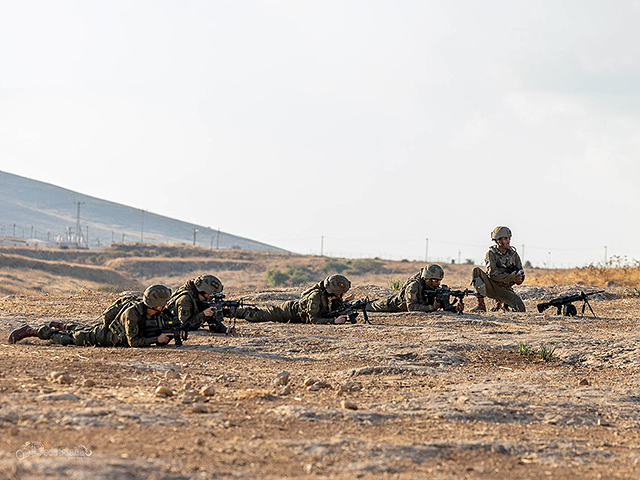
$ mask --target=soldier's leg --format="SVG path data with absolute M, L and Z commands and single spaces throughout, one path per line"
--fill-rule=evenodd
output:
M 504 305 L 509 307 L 513 310 L 519 312 L 525 312 L 526 308 L 522 300 L 516 293 L 509 289 L 502 288 L 496 285 L 494 289 L 496 295 L 496 299 L 500 302 L 504 303 Z
M 373 302 L 367 303 L 366 307 L 366 311 L 371 312 L 398 312 L 400 311 L 391 300 L 395 297 L 394 296 L 383 299 L 377 300 Z
M 267 322 L 271 321 L 278 322 L 287 322 L 291 320 L 284 310 L 277 306 L 270 306 L 265 308 L 251 307 L 238 308 L 235 314 L 236 318 L 241 318 L 251 322 Z

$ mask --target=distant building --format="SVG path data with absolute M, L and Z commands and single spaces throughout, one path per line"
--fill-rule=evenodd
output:
M 9 236 L 0 236 L 0 245 L 5 246 L 27 246 L 27 239 L 17 237 Z

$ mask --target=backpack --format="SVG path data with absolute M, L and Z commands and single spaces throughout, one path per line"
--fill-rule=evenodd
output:
M 132 295 L 124 296 L 119 298 L 102 312 L 103 321 L 105 326 L 109 327 L 114 320 L 127 308 L 136 303 L 142 301 L 139 297 Z

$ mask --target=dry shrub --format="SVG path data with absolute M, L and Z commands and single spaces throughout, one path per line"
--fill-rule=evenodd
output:
M 537 272 L 533 270 L 528 271 L 527 279 L 527 283 L 542 285 L 575 284 L 584 284 L 602 287 L 606 286 L 610 286 L 612 282 L 619 286 L 636 287 L 640 286 L 640 262 L 636 261 L 628 262 L 626 258 L 614 257 L 605 265 L 591 265 L 571 269 L 553 270 L 548 270 Z

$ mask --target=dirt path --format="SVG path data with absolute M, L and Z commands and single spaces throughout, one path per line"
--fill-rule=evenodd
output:
M 111 298 L 89 292 L 59 297 L 10 297 L 0 301 L 0 466 L 0 478 L 176 479 L 181 478 L 396 478 L 481 479 L 553 477 L 571 479 L 640 477 L 639 298 L 624 296 L 623 289 L 591 302 L 600 319 L 538 314 L 535 303 L 571 289 L 528 286 L 521 289 L 529 313 L 443 314 L 371 314 L 372 325 L 324 326 L 238 323 L 240 336 L 228 337 L 199 332 L 190 336 L 185 346 L 142 349 L 61 347 L 30 338 L 17 345 L 5 344 L 9 331 L 27 321 L 33 324 L 57 318 L 91 321 Z M 254 294 L 253 301 L 279 301 L 300 293 L 291 288 Z M 525 347 L 537 352 L 556 347 L 550 360 L 517 352 Z M 356 296 L 386 293 L 383 288 L 356 288 Z M 171 390 L 173 395 L 162 399 L 154 394 L 158 385 Z M 201 395 L 206 387 L 213 387 L 213 395 Z

